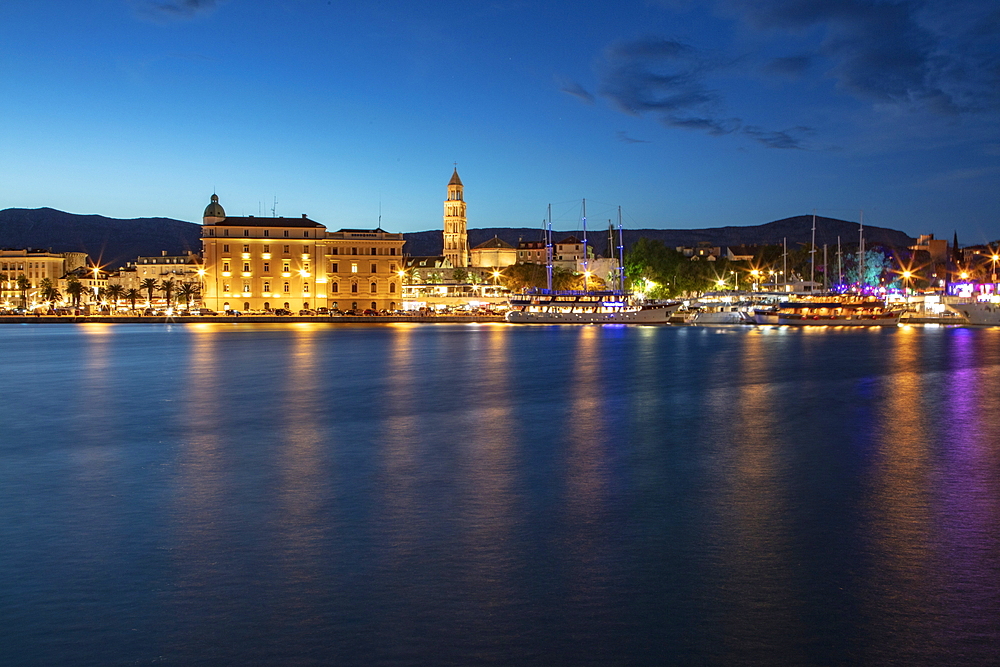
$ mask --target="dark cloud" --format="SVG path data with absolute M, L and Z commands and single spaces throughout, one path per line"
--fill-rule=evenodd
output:
M 614 44 L 606 50 L 599 92 L 623 112 L 631 115 L 654 114 L 667 126 L 706 131 L 712 134 L 724 134 L 732 130 L 727 128 L 731 121 L 721 119 L 722 100 L 719 94 L 707 87 L 706 76 L 719 67 L 690 45 L 653 36 L 632 41 Z
M 881 0 L 722 0 L 755 27 L 768 30 L 783 30 L 799 33 L 818 28 L 823 34 L 818 52 L 833 64 L 830 74 L 835 78 L 840 89 L 856 97 L 878 103 L 922 106 L 938 114 L 949 115 L 1000 108 L 998 93 L 1000 82 L 1000 13 L 994 9 L 995 0 L 968 0 L 957 5 L 940 0 L 902 0 L 894 2 Z M 766 71 L 776 72 L 777 63 L 773 61 L 764 67 Z M 795 63 L 793 58 L 780 60 Z
M 221 0 L 137 0 L 142 12 L 154 18 L 182 19 L 192 17 L 201 12 L 213 9 L 219 4 Z
M 624 143 L 634 144 L 637 143 L 653 143 L 647 140 L 638 139 L 630 137 L 625 131 L 617 131 L 616 136 L 617 140 Z
M 804 135 L 810 135 L 814 133 L 814 129 L 802 126 L 780 131 L 770 131 L 754 126 L 747 126 L 742 129 L 743 134 L 751 137 L 768 148 L 806 150 L 807 146 L 804 142 Z
M 566 93 L 575 97 L 587 104 L 593 104 L 595 100 L 595 97 L 581 85 L 577 82 L 573 81 L 566 81 L 560 86 L 560 91 Z
M 786 76 L 795 77 L 802 75 L 813 63 L 814 57 L 807 55 L 801 55 L 797 56 L 792 56 L 775 58 L 771 60 L 764 65 L 764 71 L 770 74 L 782 75 Z

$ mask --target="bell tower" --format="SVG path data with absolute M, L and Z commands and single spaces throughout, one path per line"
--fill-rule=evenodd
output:
M 464 200 L 464 186 L 457 172 L 457 166 L 448 184 L 448 196 L 444 204 L 443 254 L 455 268 L 464 268 L 469 266 L 466 207 Z

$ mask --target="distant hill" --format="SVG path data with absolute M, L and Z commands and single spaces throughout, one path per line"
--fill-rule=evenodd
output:
M 0 210 L 0 248 L 38 248 L 56 252 L 83 251 L 108 268 L 117 268 L 137 257 L 159 255 L 163 251 L 175 256 L 189 250 L 200 251 L 201 225 L 167 218 L 114 219 L 96 215 L 76 215 L 48 208 L 32 209 L 10 209 Z M 786 237 L 790 249 L 811 239 L 812 216 L 793 217 L 755 226 L 732 226 L 694 230 L 626 229 L 624 235 L 626 249 L 642 237 L 663 241 L 668 247 L 693 246 L 702 241 L 720 246 L 780 244 Z M 858 239 L 858 223 L 817 216 L 817 245 L 836 246 L 838 234 L 844 245 L 856 244 Z M 529 241 L 543 240 L 540 228 L 484 228 L 468 230 L 470 248 L 497 236 L 515 247 L 520 240 Z M 411 255 L 440 255 L 442 251 L 442 233 L 440 229 L 405 234 L 404 252 Z M 904 247 L 914 244 L 915 240 L 899 230 L 865 226 L 866 244 L 879 244 L 890 247 Z M 587 235 L 599 254 L 607 254 L 607 230 L 591 229 Z M 569 235 L 581 236 L 578 230 L 554 232 L 557 241 Z
M 114 219 L 96 215 L 77 215 L 48 208 L 32 209 L 11 208 L 0 211 L 0 248 L 35 248 L 57 252 L 80 251 L 88 253 L 92 259 L 109 268 L 117 268 L 139 256 L 160 255 L 163 250 L 172 255 L 179 255 L 189 250 L 201 252 L 201 225 L 167 218 Z
M 704 241 L 716 246 L 757 245 L 781 244 L 785 238 L 790 249 L 801 243 L 809 243 L 811 239 L 812 215 L 802 215 L 754 226 L 731 226 L 701 229 L 625 229 L 623 235 L 626 249 L 642 237 L 663 241 L 668 247 L 691 246 Z M 824 243 L 835 248 L 839 235 L 842 245 L 857 244 L 859 223 L 817 216 L 816 221 L 816 243 L 820 248 Z M 468 230 L 470 249 L 496 236 L 516 247 L 519 240 L 538 241 L 543 239 L 541 228 L 485 228 Z M 442 230 L 431 230 L 404 234 L 407 241 L 405 252 L 412 255 L 440 255 L 442 251 Z M 916 240 L 902 232 L 886 228 L 865 226 L 865 245 L 877 244 L 897 248 L 913 245 Z M 590 229 L 587 236 L 599 254 L 607 254 L 607 229 Z M 553 232 L 556 242 L 569 235 L 582 236 L 579 230 Z

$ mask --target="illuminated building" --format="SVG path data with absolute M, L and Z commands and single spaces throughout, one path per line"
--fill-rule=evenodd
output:
M 402 298 L 401 282 L 403 235 L 378 229 L 343 229 L 333 233 L 303 213 L 301 218 L 230 217 L 226 215 L 215 194 L 204 213 L 202 235 L 204 266 L 202 303 L 212 310 L 266 311 L 282 308 L 295 312 L 304 309 L 327 308 L 345 310 L 394 310 L 400 307 Z
M 472 267 L 501 268 L 517 264 L 517 250 L 512 246 L 495 235 L 494 238 L 476 246 L 471 251 L 471 263 Z
M 78 252 L 56 253 L 35 249 L 0 249 L 0 305 L 11 307 L 20 303 L 21 293 L 17 286 L 17 278 L 22 275 L 29 281 L 31 286 L 27 294 L 28 300 L 32 301 L 42 280 L 49 279 L 56 286 L 63 290 L 60 280 L 69 273 L 80 267 L 85 267 L 88 262 L 88 254 Z

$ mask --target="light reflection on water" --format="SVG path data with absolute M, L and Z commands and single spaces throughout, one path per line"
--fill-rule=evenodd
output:
M 286 664 L 850 664 L 854 663 L 981 664 L 992 658 L 1000 632 L 1000 338 L 998 330 L 906 327 L 873 330 L 758 328 L 254 325 L 204 324 L 187 326 L 13 326 L 0 328 L 0 384 L 7 389 L 0 406 L 0 664 L 122 664 L 136 662 Z

